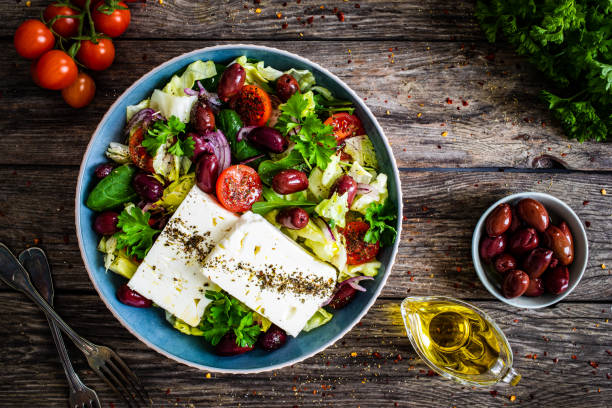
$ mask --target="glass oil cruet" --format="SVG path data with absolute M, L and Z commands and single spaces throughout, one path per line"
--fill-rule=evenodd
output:
M 514 386 L 520 381 L 521 377 L 512 367 L 513 357 L 510 346 L 504 334 L 490 317 L 477 308 L 465 302 L 448 297 L 435 296 L 433 297 L 408 297 L 401 303 L 401 312 L 410 341 L 418 354 L 427 365 L 443 377 L 465 384 L 483 386 L 499 383 L 507 383 Z

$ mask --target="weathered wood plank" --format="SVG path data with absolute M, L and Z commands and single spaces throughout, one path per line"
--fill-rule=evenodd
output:
M 322 64 L 347 82 L 366 102 L 378 118 L 390 141 L 399 165 L 405 167 L 513 167 L 530 168 L 548 164 L 538 158 L 544 155 L 551 156 L 571 169 L 612 170 L 612 144 L 578 143 L 568 141 L 537 98 L 542 85 L 539 75 L 524 64 L 509 50 L 497 51 L 494 62 L 484 58 L 491 54 L 488 45 L 463 46 L 457 43 L 389 42 L 354 42 L 266 42 L 262 43 L 295 52 Z M 0 80 L 3 102 L 0 106 L 0 129 L 6 129 L 0 142 L 0 164 L 79 164 L 91 134 L 106 110 L 121 92 L 147 71 L 169 58 L 197 48 L 213 45 L 218 42 L 182 41 L 178 42 L 156 41 L 145 42 L 121 41 L 117 47 L 117 59 L 111 70 L 95 74 L 98 90 L 94 103 L 85 109 L 76 111 L 64 104 L 59 93 L 42 90 L 34 85 L 28 75 L 29 63 L 17 57 L 14 50 L 4 41 L 8 51 L 0 56 L 0 72 L 17 72 Z
M 275 372 L 244 376 L 213 374 L 207 379 L 205 373 L 173 362 L 149 349 L 121 327 L 95 295 L 60 295 L 56 302 L 59 313 L 80 333 L 95 341 L 113 347 L 134 370 L 150 393 L 156 407 L 169 406 L 192 407 L 219 406 L 227 407 L 339 406 L 465 407 L 503 405 L 513 394 L 522 406 L 554 406 L 560 404 L 573 407 L 607 406 L 612 382 L 606 375 L 612 371 L 612 358 L 605 350 L 610 350 L 609 333 L 612 328 L 610 304 L 563 304 L 554 309 L 534 310 L 509 310 L 499 302 L 477 302 L 479 306 L 493 317 L 508 337 L 515 356 L 514 366 L 524 377 L 515 388 L 499 386 L 474 389 L 454 384 L 437 376 L 428 376 L 428 368 L 416 356 L 405 336 L 398 307 L 399 300 L 388 301 L 379 300 L 359 325 L 334 346 L 302 363 Z M 0 384 L 0 405 L 16 407 L 66 407 L 67 388 L 46 323 L 41 313 L 21 294 L 0 292 L 0 317 L 4 323 L 0 328 L 0 364 L 3 368 L 3 380 Z M 106 408 L 112 402 L 117 407 L 124 407 L 101 381 L 84 365 L 78 351 L 71 347 L 71 354 L 85 382 L 97 390 Z
M 417 3 L 398 0 L 350 1 L 332 0 L 322 3 L 315 0 L 263 0 L 257 4 L 252 1 L 229 0 L 215 1 L 165 0 L 161 6 L 157 0 L 149 0 L 146 5 L 130 4 L 132 16 L 130 27 L 123 37 L 132 38 L 200 39 L 216 40 L 221 39 L 284 39 L 288 40 L 311 39 L 383 39 L 388 38 L 418 40 L 455 40 L 466 41 L 483 39 L 476 21 L 472 18 L 473 6 L 472 1 L 449 4 L 441 0 L 427 0 Z M 6 10 L 4 23 L 0 29 L 0 36 L 12 36 L 18 25 L 26 18 L 37 18 L 48 3 L 42 0 L 33 0 L 29 9 L 23 0 L 15 5 L 15 0 L 1 0 L 0 9 Z M 345 22 L 339 22 L 335 9 L 344 13 Z M 307 22 L 309 17 L 313 17 L 312 23 Z
M 399 254 L 392 274 L 382 296 L 402 297 L 407 294 L 420 295 L 453 293 L 460 297 L 476 299 L 490 298 L 490 294 L 480 284 L 473 269 L 470 253 L 472 231 L 480 215 L 491 203 L 508 194 L 521 191 L 544 191 L 561 198 L 573 208 L 584 222 L 589 222 L 588 233 L 590 252 L 588 268 L 580 284 L 568 299 L 575 300 L 604 300 L 612 298 L 612 278 L 609 272 L 612 261 L 612 241 L 609 236 L 612 223 L 610 197 L 601 195 L 601 187 L 612 192 L 612 176 L 589 174 L 551 174 L 491 172 L 411 172 L 401 172 L 405 211 L 404 230 Z M 0 240 L 17 252 L 39 239 L 41 246 L 47 250 L 52 265 L 57 287 L 61 289 L 92 289 L 81 259 L 74 231 L 73 199 L 77 173 L 77 168 L 52 167 L 34 168 L 25 167 L 15 171 L 5 168 L 0 170 Z M 602 264 L 608 265 L 608 269 L 601 269 Z

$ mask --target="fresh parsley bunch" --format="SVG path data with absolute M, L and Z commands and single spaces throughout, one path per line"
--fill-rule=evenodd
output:
M 160 146 L 166 145 L 170 139 L 175 141 L 168 149 L 168 152 L 176 156 L 185 156 L 189 157 L 193 155 L 195 146 L 194 140 L 190 137 L 179 137 L 185 132 L 185 123 L 181 122 L 180 119 L 173 115 L 165 122 L 162 120 L 155 121 L 152 128 L 148 130 L 147 134 L 142 142 L 142 146 L 146 148 L 148 152 L 151 156 L 155 156 Z
M 205 295 L 208 299 L 212 300 L 199 327 L 203 331 L 203 335 L 213 346 L 217 345 L 223 336 L 231 330 L 232 330 L 236 337 L 236 344 L 242 347 L 250 347 L 256 342 L 261 330 L 260 326 L 253 321 L 253 313 L 236 299 L 222 292 L 208 290 Z
M 364 237 L 364 241 L 368 243 L 375 243 L 380 240 L 381 245 L 386 246 L 392 245 L 395 239 L 397 233 L 396 229 L 388 224 L 396 220 L 397 216 L 390 205 L 388 205 L 388 199 L 383 204 L 374 202 L 369 205 L 366 209 L 365 220 L 370 226 Z
M 119 249 L 126 248 L 127 255 L 132 256 L 136 256 L 140 259 L 144 259 L 153 244 L 153 237 L 161 231 L 153 228 L 149 225 L 150 214 L 143 211 L 135 205 L 130 204 L 118 215 L 118 227 L 122 230 L 115 234 L 117 241 L 117 246 Z
M 337 145 L 332 126 L 326 125 L 322 122 L 314 111 L 309 107 L 310 103 L 309 99 L 303 94 L 296 92 L 289 99 L 286 103 L 280 106 L 281 112 L 276 128 L 289 137 L 295 144 L 295 150 L 299 152 L 309 166 L 316 166 L 322 169 L 326 168 L 331 159 L 332 154 L 335 152 Z
M 605 141 L 612 132 L 612 0 L 478 0 L 475 14 L 489 41 L 494 43 L 499 33 L 515 47 L 518 53 L 527 57 L 534 66 L 543 72 L 557 89 L 557 92 L 543 91 L 542 96 L 548 103 L 553 114 L 561 123 L 567 136 L 582 142 L 586 140 Z

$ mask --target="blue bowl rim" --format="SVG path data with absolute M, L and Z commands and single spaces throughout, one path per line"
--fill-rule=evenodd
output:
M 173 360 L 197 369 L 220 373 L 241 374 L 257 373 L 279 369 L 293 365 L 317 354 L 335 343 L 350 331 L 363 317 L 369 310 L 376 300 L 384 287 L 394 265 L 401 237 L 403 206 L 401 183 L 397 163 L 385 134 L 375 116 L 359 96 L 346 84 L 338 77 L 322 66 L 296 54 L 276 48 L 258 45 L 246 44 L 230 44 L 201 48 L 177 56 L 157 66 L 145 74 L 124 91 L 108 109 L 92 135 L 85 152 L 80 166 L 75 195 L 75 218 L 77 238 L 82 259 L 91 281 L 99 296 L 116 319 L 132 334 L 150 348 Z M 95 280 L 93 272 L 86 259 L 81 232 L 80 207 L 82 203 L 80 192 L 82 191 L 85 166 L 94 142 L 95 136 L 110 118 L 110 114 L 124 97 L 140 84 L 149 80 L 151 76 L 173 63 L 204 52 L 220 50 L 258 50 L 278 54 L 298 60 L 305 64 L 315 67 L 342 87 L 352 99 L 352 102 L 359 106 L 370 118 L 385 147 L 387 156 L 391 158 L 393 166 L 393 175 L 397 188 L 397 209 L 399 221 L 397 225 L 397 235 L 385 273 L 381 278 L 381 283 L 365 306 L 341 332 L 317 349 L 311 352 L 278 364 L 252 369 L 227 369 L 208 366 L 183 359 L 156 346 L 130 327 L 102 294 L 101 290 Z

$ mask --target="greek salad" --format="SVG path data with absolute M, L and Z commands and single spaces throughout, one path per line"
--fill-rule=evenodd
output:
M 116 291 L 120 302 L 133 307 L 161 307 L 170 325 L 186 335 L 200 336 L 221 356 L 237 355 L 259 347 L 271 351 L 284 345 L 288 337 L 322 326 L 366 288 L 360 283 L 374 278 L 382 264 L 376 259 L 381 247 L 391 245 L 396 238 L 396 208 L 388 201 L 387 175 L 380 172 L 375 151 L 350 101 L 338 99 L 327 89 L 317 84 L 311 71 L 292 69 L 284 72 L 243 56 L 225 65 L 210 61 L 195 61 L 173 76 L 163 88 L 154 90 L 150 97 L 127 109 L 123 143 L 111 142 L 105 154 L 111 160 L 97 167 L 94 173 L 99 180 L 89 194 L 85 204 L 96 213 L 92 227 L 100 236 L 98 250 L 103 253 L 105 268 L 128 279 Z

